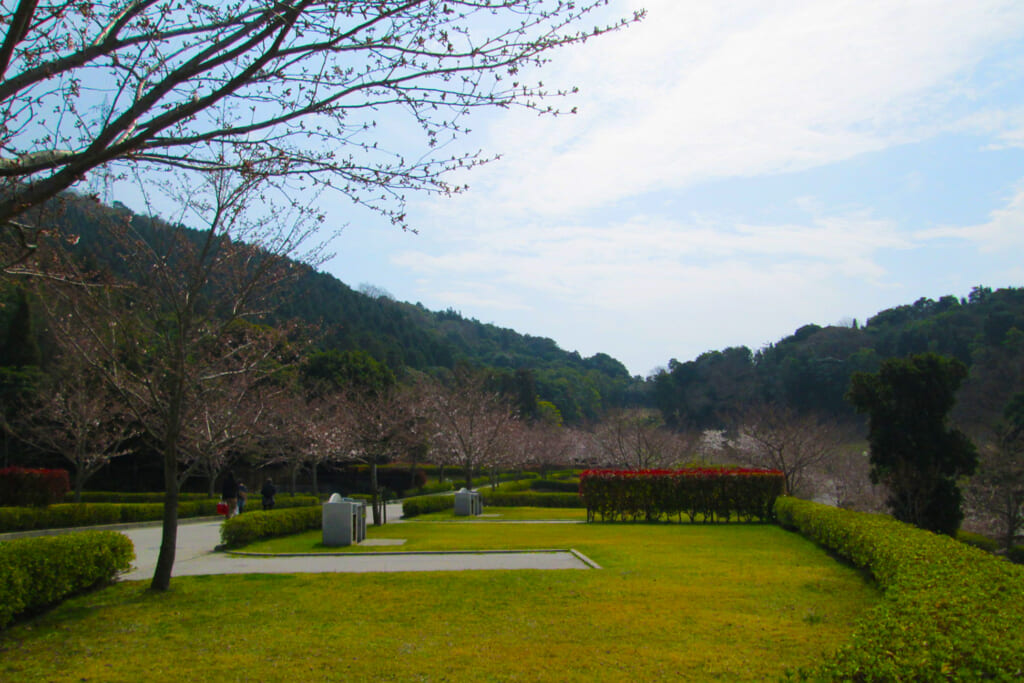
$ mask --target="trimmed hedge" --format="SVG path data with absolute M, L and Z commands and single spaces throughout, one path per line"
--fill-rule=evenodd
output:
M 68 470 L 60 469 L 31 469 L 19 467 L 0 468 L 0 506 L 47 506 L 61 501 L 70 488 Z
M 112 581 L 121 572 L 128 570 L 135 555 L 131 541 L 123 535 L 112 531 L 88 531 L 62 535 L 18 539 L 0 543 L 0 628 L 6 627 L 16 616 L 37 611 L 91 587 Z
M 121 492 L 99 491 L 82 491 L 80 503 L 120 503 L 124 504 L 135 503 L 163 503 L 165 494 L 159 491 L 153 492 Z M 179 496 L 179 501 L 211 500 L 211 497 L 204 493 L 187 493 L 181 492 Z M 74 492 L 70 492 L 64 496 L 64 503 L 73 503 Z
M 409 518 L 424 514 L 454 509 L 454 495 L 435 495 L 433 496 L 422 496 L 407 498 L 402 501 L 403 517 Z
M 794 530 L 871 572 L 884 594 L 883 600 L 858 625 L 849 644 L 813 670 L 802 670 L 796 675 L 807 680 L 848 680 L 857 681 L 1020 680 L 1024 675 L 1024 569 L 948 537 L 924 531 L 882 515 L 853 512 L 783 496 L 774 505 L 780 525 Z
M 569 481 L 563 480 L 541 479 L 538 479 L 529 481 L 529 489 L 534 491 L 543 492 L 557 492 L 578 494 L 580 486 L 578 480 L 573 480 Z
M 225 521 L 221 529 L 221 537 L 224 544 L 229 547 L 240 547 L 261 539 L 295 534 L 314 529 L 320 529 L 322 525 L 322 506 L 314 506 L 265 511 L 260 510 L 236 516 Z
M 773 519 L 774 500 L 784 492 L 784 475 L 776 470 L 749 468 L 692 468 L 676 470 L 587 470 L 581 474 L 579 492 L 587 511 L 588 522 L 600 516 L 602 521 L 631 520 L 657 521 L 663 518 L 670 520 L 676 515 L 680 522 L 685 513 L 691 522 L 729 521 L 734 516 L 744 521 Z
M 162 520 L 164 507 L 162 503 L 74 503 L 53 505 L 46 508 L 9 507 L 0 509 L 0 533 L 7 532 L 139 522 Z M 217 515 L 216 507 L 218 499 L 205 498 L 201 500 L 187 500 L 179 502 L 178 517 L 183 518 Z M 305 507 L 319 505 L 319 500 L 314 496 L 277 497 L 275 508 Z M 261 498 L 257 497 L 249 499 L 245 516 L 261 507 Z
M 530 491 L 522 492 L 510 492 L 481 490 L 481 498 L 484 505 L 502 507 L 540 507 L 563 508 L 583 508 L 584 504 L 578 493 L 546 493 Z
M 503 507 L 532 507 L 577 508 L 583 507 L 580 497 L 575 493 L 543 493 L 528 491 L 519 492 L 491 491 L 483 487 L 479 491 L 483 505 Z M 454 509 L 454 495 L 449 495 L 412 497 L 403 500 L 403 517 L 409 518 L 424 514 L 452 510 Z
M 995 540 L 979 534 L 961 530 L 957 532 L 956 538 L 963 543 L 993 553 L 999 551 L 999 543 Z

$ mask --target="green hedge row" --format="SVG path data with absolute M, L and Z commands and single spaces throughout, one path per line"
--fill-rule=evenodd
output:
M 657 521 L 663 518 L 670 520 L 676 515 L 681 522 L 684 514 L 693 522 L 729 521 L 733 516 L 744 521 L 772 519 L 774 500 L 784 492 L 784 475 L 776 470 L 749 468 L 690 468 L 675 470 L 587 470 L 581 474 L 579 492 L 587 511 L 588 522 L 600 517 L 602 521 L 631 520 Z
M 222 542 L 229 547 L 240 547 L 261 539 L 295 534 L 314 529 L 320 529 L 322 525 L 322 505 L 265 511 L 260 510 L 236 516 L 225 521 L 221 529 Z
M 584 507 L 578 493 L 545 493 L 529 491 L 516 492 L 498 491 L 491 491 L 487 488 L 481 488 L 480 493 L 483 504 L 488 506 L 509 507 L 536 507 L 577 508 Z M 454 495 L 412 497 L 403 500 L 403 517 L 409 518 L 424 514 L 445 511 L 454 509 Z
M 131 541 L 123 535 L 112 531 L 88 531 L 69 534 L 11 540 L 0 543 L 0 628 L 6 627 L 17 616 L 44 608 L 91 587 L 111 581 L 121 572 L 128 570 L 135 555 Z
M 100 491 L 82 491 L 80 503 L 163 503 L 165 493 L 162 492 L 122 492 Z M 179 501 L 186 501 L 209 500 L 213 498 L 204 493 L 179 493 Z M 63 503 L 73 503 L 74 492 L 70 492 L 65 495 Z
M 536 479 L 529 481 L 529 489 L 540 492 L 557 492 L 578 494 L 580 485 L 578 480 Z
M 0 508 L 0 533 L 43 529 L 64 528 L 161 520 L 163 516 L 163 503 L 74 503 L 52 505 L 45 508 L 11 507 Z M 205 498 L 201 500 L 187 500 L 179 503 L 178 516 L 182 518 L 216 515 L 217 499 Z M 315 506 L 320 503 L 315 496 L 277 497 L 275 508 L 284 508 Z M 244 516 L 261 507 L 261 498 L 249 499 Z
M 583 508 L 584 504 L 578 493 L 545 493 L 532 491 L 520 492 L 509 492 L 481 490 L 481 497 L 484 505 L 502 507 L 540 507 L 563 508 Z
M 454 495 L 435 495 L 433 496 L 422 496 L 407 498 L 402 501 L 403 517 L 410 518 L 424 514 L 454 509 Z
M 786 497 L 777 500 L 775 510 L 780 525 L 793 529 L 870 572 L 884 593 L 883 600 L 860 621 L 849 644 L 813 670 L 798 672 L 799 677 L 811 680 L 894 681 L 984 680 L 1020 680 L 1024 675 L 1024 569 L 946 536 L 933 534 L 880 515 L 853 512 Z

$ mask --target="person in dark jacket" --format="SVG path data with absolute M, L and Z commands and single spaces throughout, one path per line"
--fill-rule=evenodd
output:
M 275 504 L 275 496 L 277 492 L 277 488 L 273 483 L 271 478 L 267 478 L 261 489 L 262 505 L 264 510 L 272 510 Z
M 241 514 L 244 510 L 247 499 L 247 495 L 248 491 L 247 487 L 243 481 L 238 481 L 238 501 L 237 508 L 238 514 Z
M 231 518 L 237 513 L 238 483 L 230 469 L 226 474 L 222 486 L 222 498 L 228 506 L 227 518 Z

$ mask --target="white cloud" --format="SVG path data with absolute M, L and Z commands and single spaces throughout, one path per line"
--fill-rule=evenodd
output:
M 949 240 L 965 241 L 974 245 L 979 251 L 987 253 L 1020 253 L 1024 248 L 1024 180 L 1005 207 L 990 212 L 990 220 L 980 224 L 969 226 L 946 226 L 915 232 L 915 238 L 922 241 Z
M 965 83 L 972 70 L 996 44 L 1019 33 L 1024 25 L 1024 4 L 1012 1 L 957 0 L 916 2 L 816 0 L 775 4 L 657 0 L 647 3 L 649 18 L 619 34 L 599 39 L 556 58 L 554 79 L 581 86 L 579 117 L 557 120 L 515 112 L 489 128 L 484 148 L 507 154 L 501 162 L 470 179 L 476 190 L 469 196 L 492 210 L 563 215 L 661 189 L 682 187 L 710 178 L 745 176 L 803 169 L 914 140 L 960 125 L 956 109 L 944 110 L 949 101 L 972 96 Z M 623 3 L 623 15 L 632 9 L 632 3 Z
M 478 118 L 479 134 L 465 142 L 505 157 L 466 176 L 472 190 L 454 199 L 416 201 L 409 210 L 423 234 L 390 258 L 389 267 L 415 279 L 408 298 L 556 340 L 566 349 L 609 353 L 640 373 L 673 356 L 685 360 L 709 349 L 742 344 L 757 348 L 811 322 L 827 324 L 848 316 L 863 318 L 889 306 L 951 292 L 950 283 L 1019 283 L 1021 269 L 1011 257 L 1024 247 L 1024 185 L 983 224 L 912 230 L 933 220 L 915 202 L 928 201 L 927 191 L 962 179 L 944 178 L 930 154 L 965 154 L 943 163 L 970 168 L 969 145 L 910 145 L 886 158 L 899 164 L 889 182 L 861 182 L 854 156 L 950 134 L 984 135 L 994 147 L 1024 146 L 1024 105 L 1012 97 L 1019 85 L 1020 47 L 1011 42 L 1024 34 L 1024 3 L 1014 0 L 791 0 L 782 4 L 747 0 L 647 0 L 650 15 L 643 24 L 559 54 L 541 77 L 546 83 L 581 86 L 579 116 L 555 119 L 517 112 Z M 834 165 L 836 171 L 821 184 L 810 173 L 776 180 L 726 182 Z M 634 3 L 618 2 L 617 12 L 628 15 Z M 686 204 L 707 187 L 709 200 Z M 816 193 L 844 204 L 830 207 Z M 1000 256 L 974 260 L 975 251 Z
M 895 225 L 863 215 L 813 217 L 806 225 L 727 225 L 699 216 L 685 223 L 654 216 L 638 216 L 624 223 L 603 227 L 533 225 L 508 233 L 469 236 L 461 240 L 446 242 L 434 254 L 410 250 L 396 256 L 395 263 L 418 274 L 425 295 L 436 296 L 439 291 L 458 306 L 480 301 L 481 292 L 490 292 L 487 299 L 503 299 L 502 308 L 517 308 L 532 300 L 534 309 L 550 305 L 583 306 L 596 311 L 656 310 L 671 306 L 682 297 L 706 291 L 710 284 L 727 299 L 750 299 L 752 292 L 768 293 L 803 289 L 812 292 L 824 282 L 838 277 L 880 282 L 887 274 L 872 258 L 879 250 L 908 248 L 910 244 L 896 233 Z M 507 295 L 496 297 L 494 291 L 520 293 L 514 301 Z

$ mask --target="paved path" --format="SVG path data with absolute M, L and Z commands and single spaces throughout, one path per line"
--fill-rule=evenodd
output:
M 213 550 L 220 544 L 221 520 L 212 521 L 181 521 L 178 530 L 174 576 L 240 573 L 300 573 L 437 571 L 516 569 L 587 569 L 597 566 L 574 551 L 475 553 L 392 553 L 388 552 L 296 555 L 271 557 L 233 554 Z M 123 580 L 147 580 L 152 577 L 160 545 L 162 529 L 157 525 L 119 529 L 134 543 L 136 554 L 135 568 L 123 576 Z M 399 504 L 388 510 L 389 523 L 396 523 L 402 511 Z

